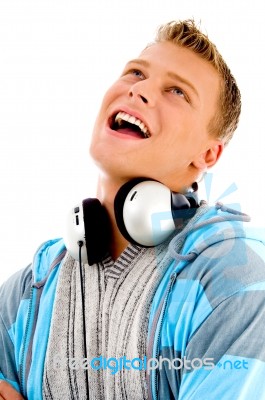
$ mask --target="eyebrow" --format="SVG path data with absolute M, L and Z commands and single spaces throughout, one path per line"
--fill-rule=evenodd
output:
M 188 80 L 187 80 L 176 73 L 171 71 L 167 72 L 167 74 L 169 77 L 182 83 L 189 87 L 194 93 L 198 98 L 199 96 L 198 92 L 192 83 Z M 144 66 L 145 67 L 150 67 L 150 63 L 148 61 L 141 59 L 131 59 L 127 64 L 127 65 L 133 63 L 139 64 Z

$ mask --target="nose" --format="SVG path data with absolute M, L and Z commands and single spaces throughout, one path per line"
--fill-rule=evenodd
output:
M 152 107 L 153 107 L 155 102 L 154 97 L 154 90 L 148 82 L 147 84 L 147 80 L 145 80 L 136 83 L 132 85 L 129 91 L 129 96 L 130 96 L 132 100 L 142 102 Z

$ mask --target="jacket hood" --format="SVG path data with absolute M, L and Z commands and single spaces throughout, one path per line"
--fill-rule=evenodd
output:
M 41 287 L 45 282 L 48 276 L 53 269 L 58 266 L 61 261 L 66 253 L 66 249 L 64 243 L 62 239 L 54 239 L 46 242 L 41 245 L 35 254 L 32 265 L 33 277 L 33 285 L 36 287 Z
M 265 243 L 265 239 L 264 230 L 247 226 L 247 224 L 250 220 L 250 216 L 226 206 L 221 203 L 217 203 L 215 206 L 211 207 L 205 204 L 202 205 L 198 210 L 196 214 L 179 234 L 173 238 L 169 245 L 169 251 L 172 258 L 178 261 L 184 260 L 191 261 L 197 258 L 201 253 L 214 244 L 228 240 L 233 240 L 237 238 L 245 238 Z M 181 248 L 181 250 L 175 250 Z

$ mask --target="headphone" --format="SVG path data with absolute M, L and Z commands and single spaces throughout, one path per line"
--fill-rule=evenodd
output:
M 192 186 L 193 192 L 189 192 L 185 195 L 180 193 L 173 192 L 160 182 L 146 178 L 136 178 L 126 183 L 120 188 L 115 197 L 114 204 L 114 209 L 117 226 L 122 234 L 129 242 L 146 247 L 151 247 L 159 245 L 169 237 L 183 220 L 191 218 L 195 213 L 199 206 L 197 194 L 198 185 L 195 182 Z M 107 212 L 105 208 L 97 198 L 89 198 L 84 200 L 69 211 L 66 224 L 64 239 L 65 245 L 70 254 L 74 259 L 78 260 L 81 251 L 82 261 L 91 265 L 102 260 L 107 253 L 110 240 L 110 224 Z

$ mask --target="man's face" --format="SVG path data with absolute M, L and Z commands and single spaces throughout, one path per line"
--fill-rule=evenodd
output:
M 216 112 L 220 88 L 220 79 L 214 68 L 207 62 L 191 51 L 168 42 L 163 42 L 152 45 L 144 50 L 137 59 L 129 62 L 120 77 L 110 88 L 104 97 L 94 128 L 90 151 L 93 158 L 100 169 L 112 179 L 122 183 L 136 177 L 147 177 L 155 179 L 167 185 L 171 190 L 182 191 L 192 183 L 205 168 L 205 159 L 210 149 L 216 142 L 208 133 L 209 122 Z

